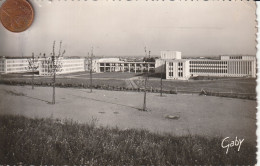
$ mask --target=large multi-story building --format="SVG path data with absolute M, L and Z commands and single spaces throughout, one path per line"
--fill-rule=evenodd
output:
M 220 59 L 181 59 L 180 57 L 171 59 L 169 58 L 165 58 L 165 53 L 161 53 L 161 58 L 155 62 L 157 67 L 156 72 L 160 72 L 165 71 L 166 73 L 166 79 L 186 80 L 191 77 L 198 76 L 208 76 L 229 77 L 256 77 L 256 56 L 220 56 Z M 163 71 L 162 68 L 166 68 Z
M 29 68 L 29 60 L 26 58 L 1 58 L 0 61 L 0 73 L 19 73 L 30 72 L 31 70 Z M 36 61 L 35 63 L 37 63 Z
M 118 58 L 103 58 L 99 59 L 94 59 L 92 62 L 92 70 L 97 73 L 102 72 L 139 72 L 143 72 L 147 71 L 152 72 L 155 70 L 155 62 L 133 62 L 123 61 Z
M 63 58 L 56 58 L 55 60 L 55 64 L 57 67 L 56 75 L 57 74 L 62 74 L 78 72 L 85 71 L 85 67 L 86 67 L 85 63 L 85 59 L 81 58 L 71 58 L 67 59 Z M 52 58 L 43 58 L 39 59 L 39 75 L 49 75 L 52 73 L 53 67 L 52 67 L 53 65 L 51 59 Z
M 19 73 L 32 72 L 32 68 L 29 67 L 35 66 L 35 72 L 39 71 L 39 75 L 48 75 L 52 74 L 50 72 L 52 68 L 52 65 L 50 57 L 48 58 L 44 58 L 34 59 L 34 63 L 32 65 L 32 59 L 30 58 L 3 58 L 0 59 L 0 73 Z M 57 74 L 61 74 L 85 71 L 85 59 L 81 58 L 69 58 L 67 59 L 63 58 L 59 58 L 61 59 L 56 59 L 56 62 L 60 62 L 57 64 L 60 65 L 60 70 L 57 71 Z

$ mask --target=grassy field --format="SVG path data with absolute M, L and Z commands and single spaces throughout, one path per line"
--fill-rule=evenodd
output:
M 83 123 L 90 121 L 93 117 L 98 120 L 98 125 L 103 126 L 117 127 L 123 130 L 129 128 L 146 129 L 152 132 L 161 134 L 166 133 L 172 134 L 176 136 L 181 136 L 190 134 L 195 135 L 199 135 L 209 137 L 220 137 L 224 138 L 227 136 L 244 138 L 246 142 L 256 144 L 256 108 L 257 104 L 255 100 L 234 99 L 230 98 L 184 94 L 164 94 L 163 97 L 155 93 L 147 93 L 147 98 L 146 102 L 148 111 L 140 111 L 143 105 L 144 94 L 139 92 L 114 91 L 102 90 L 98 90 L 94 89 L 92 93 L 87 89 L 65 88 L 56 88 L 56 105 L 50 104 L 52 100 L 52 87 L 36 87 L 33 91 L 30 86 L 9 86 L 0 84 L 0 115 L 12 114 L 13 115 L 22 115 L 33 118 L 36 117 L 44 118 L 52 116 L 52 117 L 62 119 L 70 118 Z M 169 119 L 168 116 L 175 116 L 179 119 Z
M 198 80 L 181 81 L 171 80 L 163 80 L 163 90 L 170 90 L 180 92 L 184 91 L 188 92 L 199 91 L 203 90 L 215 92 L 245 93 L 247 93 L 252 96 L 256 96 L 256 78 L 208 78 L 210 79 Z M 135 78 L 134 82 L 138 87 L 143 88 L 144 84 L 143 74 L 139 73 L 121 73 L 119 72 L 111 73 L 93 73 L 93 86 L 98 86 L 96 85 L 102 86 L 128 87 L 127 82 L 126 84 L 126 79 Z M 89 72 L 79 72 L 81 73 L 76 73 L 57 76 L 57 83 L 61 83 L 75 85 L 80 85 L 84 84 L 86 86 L 90 86 L 90 79 Z M 31 77 L 27 74 L 8 74 L 6 75 L 1 75 L 0 80 L 4 80 L 20 82 L 25 82 L 31 83 Z M 160 89 L 160 79 L 158 74 L 153 74 L 149 79 L 147 85 L 148 89 L 152 88 L 155 89 Z M 49 77 L 35 77 L 35 83 L 51 83 L 52 79 Z
M 225 154 L 225 150 L 221 148 L 221 138 L 208 138 L 192 135 L 178 137 L 169 135 L 162 135 L 151 133 L 146 130 L 141 130 L 133 129 L 121 130 L 117 128 L 99 127 L 95 126 L 95 121 L 83 124 L 70 120 L 62 120 L 50 118 L 31 119 L 20 116 L 14 116 L 0 115 L 0 164 L 32 164 L 36 165 L 51 164 L 58 165 L 71 164 L 102 165 L 169 165 L 173 164 L 188 165 L 200 164 L 215 165 L 235 165 L 239 164 L 252 165 L 256 164 L 256 148 L 250 144 L 244 143 L 241 148 L 244 148 L 238 152 L 234 148 L 230 148 L 228 154 Z
M 163 88 L 166 90 L 176 90 L 181 92 L 182 91 L 199 91 L 204 90 L 216 92 L 223 92 L 244 93 L 256 93 L 256 80 L 251 78 L 230 78 L 232 79 L 221 80 L 223 79 L 211 80 L 200 80 L 182 81 L 178 81 L 164 80 L 163 83 Z M 148 81 L 147 86 L 159 89 L 160 87 L 160 81 L 158 80 L 152 80 L 152 79 Z M 143 82 L 139 80 L 135 80 L 135 82 L 138 86 L 142 86 Z

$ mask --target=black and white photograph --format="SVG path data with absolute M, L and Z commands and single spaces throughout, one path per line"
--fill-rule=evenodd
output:
M 49 0 L 0 0 L 0 166 L 9 165 L 72 165 L 76 166 L 123 165 L 257 165 L 257 160 L 257 66 L 257 35 L 258 31 L 257 12 L 258 2 L 250 0 Z

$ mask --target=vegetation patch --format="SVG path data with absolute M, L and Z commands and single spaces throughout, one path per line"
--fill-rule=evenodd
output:
M 199 77 L 198 80 L 191 80 L 187 81 L 163 80 L 162 83 L 162 93 L 167 94 L 176 94 L 181 93 L 196 94 L 200 94 L 202 90 L 206 91 L 208 96 L 215 96 L 224 97 L 245 99 L 252 100 L 256 100 L 256 93 L 255 89 L 256 85 L 256 78 L 233 78 L 223 77 L 225 78 L 217 77 Z M 116 91 L 129 91 L 144 92 L 144 73 L 131 73 L 109 72 L 107 73 L 94 73 L 92 83 L 92 88 L 96 89 L 100 89 Z M 69 75 L 62 77 L 57 77 L 56 82 L 56 86 L 64 88 L 70 87 L 77 88 L 91 88 L 90 84 L 91 85 L 88 73 L 81 75 L 75 76 L 70 78 Z M 15 74 L 8 74 L 6 75 L 2 75 L 0 80 L 0 84 L 15 85 L 31 85 L 31 77 Z M 157 93 L 161 93 L 161 88 L 160 73 L 154 73 L 149 75 L 149 79 L 147 82 L 146 88 L 148 92 Z M 52 86 L 52 78 L 48 77 L 37 77 L 34 81 L 35 86 Z M 140 79 L 134 79 L 132 80 L 137 87 L 130 87 L 127 85 L 126 80 L 133 77 L 137 77 Z
M 17 92 L 9 90 L 5 90 L 6 93 L 9 94 L 16 96 L 25 96 L 25 94 L 20 92 Z
M 173 136 L 168 134 L 160 135 L 144 130 L 131 129 L 121 130 L 117 128 L 97 127 L 94 120 L 87 124 L 81 124 L 71 120 L 63 120 L 47 118 L 48 119 L 31 119 L 20 116 L 1 115 L 0 118 L 0 164 L 47 164 L 62 165 L 67 164 L 106 165 L 166 165 L 177 164 L 186 165 L 202 164 L 213 165 L 240 164 L 252 165 L 256 164 L 256 147 L 245 142 L 241 147 L 239 152 L 234 148 L 230 148 L 227 155 L 226 150 L 221 147 L 222 138 L 208 138 L 194 135 L 182 136 Z

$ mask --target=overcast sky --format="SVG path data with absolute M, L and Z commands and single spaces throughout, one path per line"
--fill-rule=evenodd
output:
M 129 2 L 125 1 L 118 2 L 108 1 L 82 1 L 61 0 L 48 1 L 28 0 L 33 6 L 35 13 L 35 19 L 31 27 L 24 32 L 20 33 L 13 33 L 8 31 L 0 24 L 0 56 L 30 56 L 33 51 L 36 55 L 42 52 L 50 53 L 52 49 L 52 44 L 54 40 L 58 41 L 63 40 L 63 47 L 66 51 L 66 56 L 86 56 L 93 45 L 95 55 L 114 55 L 118 56 L 131 55 L 144 55 L 144 47 L 151 51 L 151 55 L 159 55 L 161 50 L 168 50 L 181 51 L 183 56 L 213 56 L 223 54 L 248 54 L 252 55 L 256 54 L 256 25 L 255 2 L 235 1 L 211 1 L 207 2 L 203 1 L 162 1 L 158 2 L 146 1 L 133 1 Z M 4 2 L 0 0 L 0 5 Z

